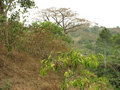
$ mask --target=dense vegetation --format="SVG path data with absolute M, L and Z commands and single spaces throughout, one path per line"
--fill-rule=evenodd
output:
M 79 37 L 79 40 L 75 40 L 77 41 L 75 42 L 77 47 L 79 48 L 76 48 L 81 50 L 84 54 L 85 52 L 85 55 L 89 55 L 91 53 L 89 52 L 94 53 L 95 53 L 95 55 L 99 54 L 100 52 L 104 57 L 104 59 L 103 60 L 99 60 L 99 65 L 97 69 L 98 70 L 93 70 L 89 69 L 98 75 L 99 77 L 103 76 L 107 78 L 112 85 L 116 88 L 119 89 L 120 83 L 120 71 L 119 67 L 120 69 L 119 63 L 120 65 L 119 60 L 120 60 L 119 53 L 120 55 L 119 51 L 120 47 L 118 46 L 120 46 L 119 41 L 120 43 L 120 36 L 119 29 L 117 28 L 109 28 L 109 29 L 101 27 L 93 26 L 95 27 L 90 28 L 87 27 L 82 30 L 77 32 L 71 33 L 71 36 L 75 37 L 72 39 L 77 39 Z M 82 36 L 74 36 L 79 33 L 83 33 L 80 35 Z M 83 37 L 84 39 L 83 32 L 85 36 L 86 33 L 87 35 L 87 37 L 86 35 L 84 40 Z M 95 33 L 94 30 L 95 28 L 97 28 Z M 118 29 L 117 31 L 115 30 Z M 90 30 L 92 31 L 89 31 Z M 80 47 L 81 46 L 83 47 Z
M 9 62 L 15 63 L 14 58 L 19 57 L 16 55 L 15 57 L 14 52 L 16 52 L 19 54 L 24 53 L 22 54 L 28 55 L 28 56 L 38 60 L 40 59 L 40 67 L 42 68 L 39 68 L 40 75 L 49 75 L 49 71 L 51 73 L 56 73 L 61 75 L 61 80 L 57 81 L 59 82 L 59 88 L 62 90 L 66 90 L 72 88 L 92 90 L 97 90 L 116 89 L 120 90 L 120 33 L 120 29 L 118 28 L 108 28 L 96 26 L 89 26 L 87 20 L 77 18 L 77 23 L 76 21 L 72 22 L 71 18 L 75 16 L 73 12 L 69 9 L 64 8 L 58 9 L 47 9 L 52 11 L 53 10 L 57 10 L 58 12 L 57 11 L 58 16 L 62 15 L 62 20 L 64 17 L 64 19 L 69 18 L 69 22 L 65 27 L 63 19 L 62 25 L 58 22 L 57 21 L 58 19 L 55 19 L 56 21 L 57 22 L 51 22 L 47 16 L 47 20 L 41 21 L 36 21 L 31 24 L 27 26 L 25 26 L 25 20 L 22 22 L 20 22 L 20 12 L 24 14 L 24 13 L 28 11 L 26 10 L 33 7 L 35 3 L 31 0 L 9 0 L 11 1 L 5 0 L 1 0 L 0 3 L 0 39 L 0 51 L 1 49 L 0 55 L 0 66 L 4 71 L 3 67 L 8 64 L 1 65 L 4 63 L 10 60 L 12 60 Z M 0 90 L 8 89 L 6 90 L 9 90 L 13 85 L 8 82 L 4 85 L 6 86 L 0 85 Z M 18 12 L 11 12 L 8 18 L 7 15 L 10 11 L 15 10 L 16 6 L 15 6 L 18 2 L 21 8 L 20 8 Z M 70 16 L 66 16 L 66 13 L 70 13 L 71 12 Z M 54 15 L 56 13 L 52 13 L 52 17 L 54 20 Z M 22 61 L 15 64 L 21 65 Z M 23 12 L 22 10 L 21 12 L 20 10 L 22 7 Z M 1 81 L 3 79 L 1 78 L 0 78 Z M 56 18 L 57 18 L 57 15 L 55 17 Z M 24 60 L 23 63 L 25 62 Z M 11 78 L 13 77 L 8 77 Z

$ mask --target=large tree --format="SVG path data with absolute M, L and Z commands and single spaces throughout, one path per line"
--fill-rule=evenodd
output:
M 8 35 L 8 29 L 7 28 L 8 24 L 7 26 L 8 22 L 8 18 L 7 20 L 8 16 L 7 17 L 8 13 L 8 12 L 13 10 L 17 8 L 15 7 L 19 8 L 19 11 L 21 7 L 23 11 L 26 12 L 28 8 L 32 8 L 30 7 L 35 6 L 35 4 L 33 0 L 0 0 L 0 29 L 3 29 L 5 41 L 5 45 L 8 47 L 9 46 Z
M 59 9 L 55 8 L 46 8 L 48 9 L 44 9 L 38 12 L 38 16 L 37 20 L 39 20 L 39 19 L 43 21 L 49 21 L 54 22 L 58 25 L 63 28 L 64 33 L 66 33 L 74 31 L 80 28 L 82 27 L 80 26 L 84 26 L 87 22 L 88 25 L 88 21 L 84 19 L 77 18 L 77 13 L 76 13 L 71 10 L 69 9 L 71 8 L 57 8 Z
M 112 35 L 108 29 L 107 28 L 103 28 L 103 30 L 99 33 L 99 37 L 96 42 L 96 53 L 102 53 L 104 56 L 104 60 L 105 70 L 107 66 L 106 63 L 107 65 L 106 61 L 107 57 L 110 53 L 111 47 L 111 39 Z

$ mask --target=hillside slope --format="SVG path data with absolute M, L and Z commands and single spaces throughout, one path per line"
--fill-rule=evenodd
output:
M 49 73 L 49 76 L 43 77 L 44 76 L 40 76 L 40 65 L 41 67 L 40 63 L 41 59 L 37 58 L 33 58 L 24 53 L 19 53 L 15 51 L 10 51 L 12 52 L 8 53 L 5 47 L 0 44 L 0 87 L 3 88 L 9 88 L 10 86 L 10 90 L 59 90 L 59 85 L 58 85 L 61 79 L 62 78 L 58 75 L 54 73 Z

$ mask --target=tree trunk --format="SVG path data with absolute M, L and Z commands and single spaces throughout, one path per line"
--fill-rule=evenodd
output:
M 3 18 L 2 17 L 4 10 L 3 2 L 0 0 L 0 32 L 2 30 L 3 24 Z
M 3 30 L 4 37 L 3 35 L 4 39 L 4 42 L 6 47 L 8 47 L 8 43 L 9 45 L 8 40 L 8 30 L 7 25 L 8 27 L 7 22 L 7 11 L 4 11 L 4 5 L 3 1 L 0 0 L 0 14 L 1 16 L 0 20 L 1 18 L 0 26 L 0 30 L 4 29 Z M 4 17 L 5 15 L 5 19 Z
M 8 40 L 8 31 L 7 18 L 7 12 L 5 12 L 5 44 L 8 48 L 9 43 Z
M 106 49 L 104 47 L 104 60 L 105 70 L 105 72 L 107 67 L 106 58 Z

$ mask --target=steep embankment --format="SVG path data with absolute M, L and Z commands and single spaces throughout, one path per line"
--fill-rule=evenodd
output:
M 61 40 L 61 39 L 57 37 L 49 30 L 43 30 L 39 29 L 32 32 L 27 34 L 27 33 L 22 34 L 22 38 L 21 36 L 19 36 L 14 39 L 14 43 L 12 45 L 12 51 L 8 52 L 7 50 L 1 42 L 0 45 L 0 90 L 3 88 L 9 88 L 12 90 L 59 90 L 59 83 L 61 82 L 62 78 L 61 73 L 58 73 L 58 74 L 54 72 L 49 73 L 48 76 L 42 77 L 44 76 L 40 76 L 40 71 L 41 67 L 40 63 L 42 59 L 47 58 L 51 52 L 52 51 L 54 52 L 54 56 L 56 56 L 56 52 L 65 52 L 69 49 L 65 42 Z
M 58 75 L 55 73 L 49 73 L 49 75 L 45 77 L 41 76 L 40 75 L 40 65 L 41 67 L 40 63 L 41 59 L 37 58 L 33 58 L 24 53 L 19 53 L 15 51 L 12 51 L 8 53 L 6 48 L 0 44 L 0 87 L 5 88 L 9 88 L 9 84 L 10 85 L 10 89 L 13 90 L 57 90 L 59 89 L 59 85 L 58 85 L 61 79 L 60 75 Z

